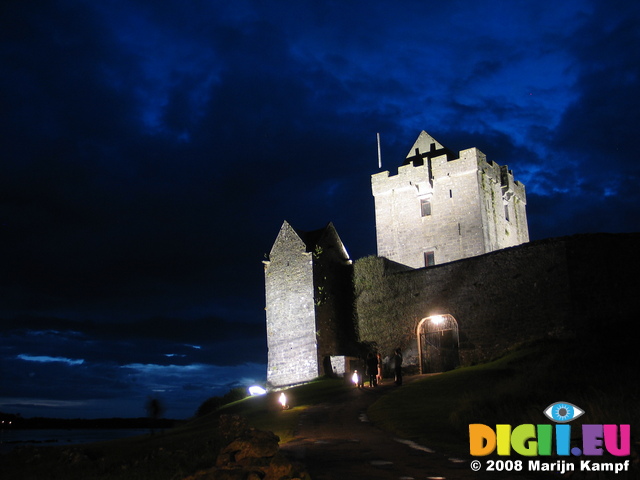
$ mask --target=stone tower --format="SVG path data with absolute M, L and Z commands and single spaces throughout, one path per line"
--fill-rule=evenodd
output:
M 308 232 L 296 230 L 285 220 L 270 252 L 268 261 L 264 261 L 268 353 L 267 384 L 273 388 L 306 382 L 332 371 L 331 356 L 347 355 L 355 338 L 353 311 L 352 262 L 332 223 L 319 230 Z
M 395 175 L 391 176 L 388 171 L 372 175 L 372 191 L 374 196 L 378 255 L 413 268 L 420 268 L 449 262 L 528 242 L 529 238 L 526 215 L 525 186 L 514 180 L 512 172 L 507 168 L 486 160 L 486 156 L 476 148 L 460 151 L 458 157 L 423 130 Z

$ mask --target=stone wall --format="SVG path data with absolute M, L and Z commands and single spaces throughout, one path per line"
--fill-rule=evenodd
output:
M 393 263 L 381 257 L 369 257 L 355 262 L 356 304 L 362 341 L 377 341 L 388 336 L 389 331 L 404 332 L 404 349 L 416 350 L 416 327 L 419 321 L 427 316 L 449 314 L 454 316 L 459 326 L 461 364 L 466 365 L 500 355 L 516 343 L 545 336 L 580 336 L 613 344 L 634 325 L 640 305 L 633 281 L 640 269 L 639 234 L 591 234 L 538 241 L 434 267 L 393 273 Z
M 310 232 L 296 231 L 285 221 L 265 263 L 265 291 L 268 357 L 267 378 L 268 385 L 278 387 L 302 383 L 333 372 L 329 357 L 350 354 L 356 341 L 353 308 L 352 263 L 346 250 L 332 224 L 328 224 L 325 228 Z
M 491 161 L 487 161 L 484 155 L 478 149 L 471 149 L 460 152 L 460 158 L 469 156 L 478 160 L 477 182 L 480 188 L 481 204 L 481 214 L 483 218 L 485 253 L 525 243 L 529 241 L 528 227 L 526 213 L 526 198 L 524 185 L 514 180 L 513 174 L 506 165 L 501 166 Z
M 353 308 L 352 263 L 335 229 L 331 225 L 318 240 L 313 257 L 315 295 L 317 352 L 318 364 L 322 365 L 321 374 L 333 374 L 333 369 L 330 362 L 330 356 L 351 354 L 354 350 L 355 336 L 355 326 Z
M 484 154 L 475 148 L 460 151 L 458 159 L 426 133 L 422 131 L 404 165 L 398 168 L 397 176 L 386 171 L 375 174 L 371 178 L 375 207 L 378 255 L 413 268 L 425 267 L 425 253 L 433 253 L 434 264 L 441 264 L 524 243 L 529 240 L 526 215 L 526 199 L 524 186 L 513 179 L 513 173 L 506 167 L 487 160 Z M 428 202 L 427 213 L 420 207 Z
M 267 380 L 269 384 L 276 386 L 287 385 L 310 380 L 318 377 L 320 372 L 317 360 L 315 310 L 312 253 L 308 252 L 304 243 L 291 226 L 285 221 L 270 253 L 269 262 L 265 262 L 266 321 L 268 349 L 268 363 Z

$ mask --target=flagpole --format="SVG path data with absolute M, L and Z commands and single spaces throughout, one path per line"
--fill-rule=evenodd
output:
M 382 168 L 381 155 L 380 139 L 380 135 L 381 134 L 377 133 L 377 140 L 378 158 L 378 168 L 380 169 Z

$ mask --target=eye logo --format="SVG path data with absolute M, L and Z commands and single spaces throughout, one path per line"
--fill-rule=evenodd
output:
M 585 413 L 582 409 L 568 402 L 556 402 L 547 407 L 544 411 L 544 414 L 550 419 L 558 423 L 566 423 L 576 419 Z

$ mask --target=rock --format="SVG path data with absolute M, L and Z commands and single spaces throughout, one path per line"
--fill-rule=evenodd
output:
M 244 432 L 249 429 L 246 419 L 238 415 L 220 415 L 218 431 L 225 440 L 229 441 L 240 436 Z
M 279 450 L 279 438 L 271 432 L 266 432 L 255 430 L 249 430 L 233 441 L 226 447 L 222 450 L 222 455 L 230 455 L 233 460 L 237 463 L 246 458 L 269 458 L 274 456 Z
M 216 460 L 215 466 L 209 469 L 202 470 L 182 480 L 309 480 L 309 475 L 292 464 L 279 450 L 279 437 L 271 432 L 258 430 L 248 427 L 245 419 L 236 415 L 220 416 L 220 433 L 229 443 L 221 451 Z

